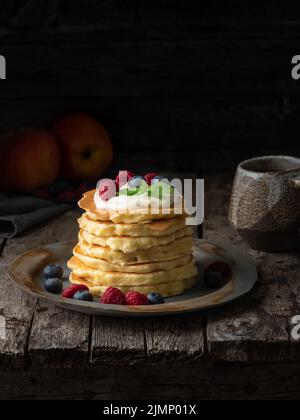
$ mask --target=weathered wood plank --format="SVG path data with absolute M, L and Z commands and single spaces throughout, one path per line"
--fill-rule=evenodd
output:
M 287 353 L 281 356 L 278 350 L 280 360 L 290 359 L 300 361 L 300 341 L 294 341 L 292 338 L 292 318 L 297 315 L 300 315 L 299 278 L 300 257 L 299 252 L 281 253 L 275 254 L 271 256 L 267 253 L 254 251 L 249 252 L 257 262 L 258 268 L 261 273 L 262 285 L 260 292 L 261 299 L 263 299 L 262 309 L 265 309 L 266 314 L 259 312 L 259 315 L 268 323 L 268 316 L 271 316 L 270 323 L 274 335 L 279 332 L 273 320 L 281 320 L 282 327 L 288 335 L 288 344 L 286 344 L 286 338 L 284 338 L 284 344 L 287 348 Z
M 68 399 L 109 400 L 161 400 L 202 399 L 227 400 L 250 400 L 269 399 L 298 400 L 300 396 L 300 363 L 290 363 L 247 365 L 238 363 L 214 364 L 202 362 L 173 367 L 168 365 L 160 366 L 131 366 L 127 367 L 95 366 L 85 368 L 78 366 L 68 369 L 36 369 L 12 371 L 0 370 L 0 375 L 6 380 L 0 382 L 0 399 L 33 399 L 37 400 L 48 399 L 70 400 Z
M 8 247 L 3 250 L 3 254 L 0 258 L 1 294 L 0 295 L 0 308 L 1 326 L 4 330 L 1 329 L 0 342 L 0 366 L 10 366 L 18 368 L 26 363 L 26 348 L 33 315 L 35 310 L 36 300 L 31 298 L 22 292 L 10 282 L 7 270 L 8 265 L 14 260 L 16 254 L 10 251 Z
M 252 95 L 255 90 L 256 95 L 283 95 L 290 91 L 299 91 L 299 85 L 292 80 L 288 67 L 298 45 L 298 38 L 288 43 L 281 40 L 266 40 L 260 39 L 251 41 L 247 38 L 234 41 L 222 38 L 216 39 L 204 38 L 188 42 L 180 41 L 123 42 L 125 41 L 105 42 L 96 39 L 91 33 L 91 39 L 83 42 L 80 36 L 74 39 L 57 42 L 49 40 L 24 43 L 24 39 L 19 42 L 1 42 L 1 52 L 7 59 L 7 79 L 1 90 L 2 97 L 46 97 L 51 98 L 60 97 L 135 96 L 184 97 L 195 96 L 196 91 L 202 96 L 208 96 L 213 92 L 226 95 L 236 92 Z
M 99 363 L 103 364 L 128 366 L 140 363 L 144 363 L 146 355 L 144 342 L 143 325 L 140 320 L 106 318 L 94 317 L 92 329 L 91 352 L 91 362 L 95 364 Z
M 297 22 L 297 13 L 291 11 L 281 3 L 274 2 L 274 6 L 266 15 L 263 3 L 257 2 L 248 2 L 243 8 L 239 1 L 230 1 L 230 7 L 220 4 L 216 8 L 213 2 L 188 0 L 184 4 L 179 0 L 166 0 L 162 3 L 158 1 L 142 2 L 135 0 L 128 2 L 117 0 L 109 1 L 83 0 L 60 0 L 39 2 L 35 0 L 17 0 L 13 1 L 3 0 L 3 9 L 0 20 L 4 28 L 18 29 L 22 28 L 33 29 L 43 29 L 47 28 L 64 31 L 66 27 L 79 28 L 83 31 L 87 31 L 92 27 L 96 27 L 104 31 L 111 28 L 124 28 L 124 35 L 129 36 L 135 27 L 143 28 L 142 36 L 167 35 L 177 35 L 182 32 L 182 36 L 188 36 L 190 31 L 196 28 L 201 23 L 214 25 L 217 32 L 224 22 L 229 26 L 243 25 L 247 32 L 249 24 L 272 22 L 289 23 Z
M 33 363 L 53 364 L 57 365 L 62 364 L 81 363 L 88 360 L 89 354 L 90 317 L 85 315 L 73 313 L 59 308 L 42 301 L 40 301 L 36 309 L 33 320 L 28 346 L 29 357 Z M 24 247 L 33 248 L 59 241 L 74 240 L 75 245 L 77 234 L 77 219 L 79 214 L 78 209 L 67 213 L 59 218 L 52 221 L 46 227 L 40 231 L 38 237 L 36 234 L 24 237 L 23 241 Z M 21 240 L 19 238 L 17 245 Z
M 46 226 L 37 229 L 20 238 L 9 241 L 5 247 L 0 268 L 1 272 L 2 288 L 0 300 L 1 315 L 5 317 L 6 325 L 6 340 L 0 340 L 0 357 L 1 365 L 23 365 L 29 361 L 29 356 L 34 361 L 46 363 L 51 363 L 59 355 L 61 360 L 65 362 L 72 356 L 78 361 L 88 359 L 89 317 L 60 310 L 44 303 L 39 303 L 35 312 L 37 301 L 17 288 L 10 282 L 6 271 L 9 264 L 20 254 L 28 250 L 58 241 L 76 238 L 76 231 L 71 227 L 76 223 L 77 211 L 68 213 L 52 221 Z M 65 358 L 62 357 L 62 352 Z
M 45 399 L 74 400 L 81 399 L 88 400 L 95 399 L 97 394 L 97 399 L 110 399 L 116 391 L 115 376 L 115 369 L 112 367 L 103 367 L 98 369 L 85 367 L 79 362 L 71 368 L 67 367 L 52 368 L 40 366 L 29 370 L 19 370 L 17 371 L 0 369 L 1 377 L 6 379 L 0 382 L 0 400 L 12 399 L 19 400 L 27 399 L 34 400 Z
M 291 316 L 295 315 L 299 307 L 297 277 L 298 257 L 271 256 L 261 253 L 252 253 L 258 263 L 262 276 L 260 283 L 253 293 L 240 302 L 209 314 L 207 333 L 209 350 L 213 360 L 240 361 L 280 361 L 299 358 L 299 346 L 296 342 L 291 345 L 288 327 Z M 179 317 L 139 321 L 95 319 L 91 344 L 91 359 L 93 363 L 136 364 L 147 361 L 154 364 L 167 362 L 173 364 L 200 360 L 205 350 L 205 337 L 201 315 L 195 314 Z M 74 354 L 77 360 L 84 360 L 88 357 L 89 331 L 89 317 L 69 313 L 41 302 L 35 313 L 28 348 L 32 362 L 57 363 L 58 356 L 65 363 L 74 361 Z M 10 339 L 1 343 L 2 359 L 14 359 L 23 363 L 27 352 L 27 341 L 35 304 L 8 283 L 1 297 L 7 319 L 12 321 L 13 328 L 9 329 Z M 231 177 L 227 180 L 222 176 L 223 181 L 209 182 L 207 187 L 208 211 L 209 217 L 205 229 L 206 237 L 218 241 L 230 238 L 233 243 L 243 246 L 226 222 L 226 197 L 230 188 Z M 30 235 L 10 242 L 5 249 L 4 257 L 9 261 L 18 254 L 28 249 L 55 241 L 71 238 L 77 231 L 73 229 L 76 217 L 74 213 L 69 213 L 41 229 L 34 231 Z M 18 306 L 22 301 L 21 312 Z
M 0 131 L 14 130 L 19 127 L 38 126 L 50 127 L 55 120 L 65 113 L 83 111 L 93 115 L 106 126 L 112 137 L 117 153 L 128 152 L 136 153 L 140 151 L 145 151 L 143 161 L 149 161 L 147 154 L 154 151 L 159 165 L 163 166 L 167 164 L 164 153 L 169 152 L 175 152 L 176 162 L 175 169 L 182 171 L 195 170 L 199 169 L 204 170 L 211 168 L 211 162 L 216 161 L 213 168 L 216 172 L 224 160 L 230 161 L 232 155 L 231 165 L 236 164 L 234 158 L 243 150 L 245 158 L 257 152 L 258 147 L 262 152 L 279 152 L 294 147 L 300 150 L 293 130 L 297 129 L 297 116 L 300 107 L 291 105 L 290 113 L 286 116 L 278 107 L 271 103 L 258 104 L 254 105 L 248 97 L 247 103 L 243 102 L 243 111 L 238 103 L 230 103 L 234 100 L 231 96 L 231 100 L 223 100 L 218 106 L 206 103 L 204 98 L 166 100 L 152 99 L 122 98 L 100 98 L 65 100 L 49 100 L 45 99 L 37 100 L 0 100 L 1 112 Z M 182 159 L 183 155 L 189 156 L 195 167 L 189 167 L 189 159 Z M 208 155 L 211 161 L 205 168 L 206 162 Z M 223 155 L 215 154 L 216 147 Z M 152 165 L 157 163 L 154 158 Z M 163 153 L 161 157 L 157 152 Z M 198 150 L 198 154 L 193 153 Z
M 74 312 L 61 309 L 45 302 L 41 301 L 36 308 L 31 331 L 29 345 L 29 355 L 32 362 L 38 365 L 45 366 L 69 366 L 80 365 L 84 363 L 88 363 L 89 357 L 89 339 L 90 317 Z
M 207 221 L 204 227 L 204 236 L 209 239 L 225 243 L 231 243 L 250 253 L 257 263 L 260 274 L 260 281 L 250 295 L 227 307 L 209 313 L 207 330 L 208 348 L 212 359 L 220 361 L 248 361 L 252 362 L 263 361 L 279 361 L 290 360 L 291 356 L 290 347 L 290 336 L 289 327 L 291 318 L 300 310 L 296 296 L 298 288 L 295 278 L 295 271 L 299 265 L 299 256 L 262 253 L 249 250 L 246 245 L 235 233 L 229 225 L 227 219 L 227 212 L 232 181 L 232 176 L 226 178 L 211 178 L 207 192 L 206 198 L 207 208 Z M 293 343 L 293 357 L 299 357 L 299 343 Z
M 203 317 L 201 313 L 168 317 L 167 318 L 144 320 L 144 326 L 146 346 L 147 355 L 149 363 L 154 364 L 159 364 L 176 365 L 186 363 L 192 363 L 201 360 L 205 351 L 205 342 Z
M 64 240 L 68 240 L 71 234 L 74 235 L 74 231 L 69 231 L 64 228 L 70 219 L 74 220 L 71 213 L 67 213 L 59 218 L 54 220 L 44 227 L 39 228 L 29 232 L 24 236 L 7 242 L 0 261 L 1 279 L 0 310 L 5 319 L 6 329 L 6 338 L 0 341 L 0 361 L 1 365 L 11 364 L 15 366 L 22 365 L 28 361 L 28 341 L 37 300 L 24 293 L 15 286 L 9 279 L 7 272 L 7 268 L 17 256 L 25 252 L 30 249 L 48 244 L 51 242 L 60 241 L 63 234 Z M 37 315 L 34 319 L 37 320 Z

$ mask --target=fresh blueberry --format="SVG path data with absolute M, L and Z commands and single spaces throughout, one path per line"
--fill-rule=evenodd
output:
M 139 188 L 144 180 L 145 179 L 141 176 L 136 176 L 134 177 L 130 180 L 128 184 L 129 188 Z
M 93 300 L 93 296 L 90 292 L 83 290 L 79 290 L 81 291 L 76 292 L 74 296 L 73 295 L 73 299 L 78 300 L 92 302 Z
M 157 293 L 152 293 L 154 292 L 150 293 L 147 296 L 148 299 L 151 304 L 161 304 L 165 303 L 165 301 L 164 297 Z
M 59 294 L 62 292 L 63 288 L 63 283 L 61 279 L 57 278 L 50 278 L 46 279 L 44 284 L 45 288 L 46 291 L 53 294 Z
M 50 265 L 45 268 L 43 273 L 45 279 L 53 278 L 57 278 L 62 279 L 64 274 L 63 268 L 59 266 L 55 265 Z
M 223 286 L 224 284 L 224 279 L 222 273 L 218 272 L 208 271 L 210 272 L 206 272 L 204 277 L 204 281 L 207 287 L 211 289 L 217 289 Z
M 165 177 L 161 176 L 157 176 L 152 179 L 152 184 L 154 184 L 162 181 L 166 179 Z

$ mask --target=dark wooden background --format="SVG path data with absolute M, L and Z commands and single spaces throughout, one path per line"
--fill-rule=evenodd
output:
M 299 154 L 299 131 L 298 124 L 300 83 L 291 79 L 291 57 L 300 53 L 300 16 L 294 3 L 274 0 L 270 3 L 262 1 L 154 0 L 1 0 L 0 23 L 0 53 L 7 58 L 7 79 L 0 84 L 0 131 L 6 131 L 21 126 L 51 125 L 55 118 L 69 111 L 85 111 L 94 115 L 106 125 L 114 140 L 119 160 L 132 167 L 138 164 L 170 170 L 211 170 L 232 169 L 240 159 L 263 153 L 288 153 Z

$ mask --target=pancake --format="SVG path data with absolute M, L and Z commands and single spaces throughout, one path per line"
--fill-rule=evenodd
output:
M 99 237 L 122 236 L 139 237 L 158 236 L 169 235 L 182 229 L 185 228 L 185 218 L 179 217 L 167 220 L 158 220 L 147 223 L 129 224 L 121 223 L 123 224 L 116 224 L 109 221 L 98 221 L 92 220 L 86 212 L 78 221 L 80 228 L 89 233 Z
M 185 225 L 185 214 L 176 215 L 174 208 L 166 209 L 158 209 L 157 214 L 151 214 L 151 208 L 138 209 L 131 206 L 130 210 L 97 210 L 94 200 L 95 190 L 87 192 L 78 204 L 86 213 L 78 220 L 80 228 L 79 237 L 79 244 L 74 248 L 73 256 L 68 263 L 68 267 L 72 270 L 70 281 L 75 284 L 85 284 L 95 296 L 99 296 L 109 287 L 116 287 L 125 292 L 134 290 L 145 294 L 155 292 L 167 297 L 181 294 L 196 282 L 197 270 L 194 258 L 191 254 L 193 232 L 191 227 Z M 146 207 L 149 200 L 140 200 Z
M 194 285 L 196 281 L 196 277 L 192 277 L 194 278 L 190 278 L 169 283 L 163 283 L 154 285 L 140 286 L 125 286 L 117 287 L 124 293 L 131 291 L 137 291 L 141 293 L 146 294 L 153 292 L 158 293 L 165 297 L 180 295 L 186 290 L 190 288 Z M 87 286 L 92 294 L 97 297 L 106 291 L 107 286 L 100 285 L 96 286 L 87 279 L 82 277 L 77 276 L 75 273 L 71 273 L 70 278 L 70 282 L 74 284 L 83 284 Z
M 81 246 L 76 246 L 73 251 L 73 255 L 86 265 L 93 268 L 107 272 L 139 273 L 150 273 L 155 271 L 166 270 L 170 270 L 183 265 L 187 264 L 190 258 L 190 254 L 169 260 L 166 261 L 145 263 L 126 265 L 113 264 L 105 260 L 101 259 L 94 258 L 84 254 L 80 247 Z
M 190 227 L 185 227 L 185 228 L 173 233 L 174 234 L 155 237 L 133 237 L 125 236 L 103 237 L 99 237 L 89 233 L 84 230 L 81 230 L 81 237 L 87 242 L 92 245 L 98 245 L 106 247 L 110 247 L 113 251 L 121 251 L 125 253 L 131 253 L 141 249 L 147 249 L 163 245 L 167 245 L 183 237 L 188 236 L 192 236 L 193 232 Z
M 188 262 L 184 265 L 165 271 L 156 271 L 149 273 L 140 274 L 136 273 L 112 272 L 106 272 L 101 270 L 97 270 L 86 265 L 82 261 L 75 257 L 71 258 L 68 263 L 68 267 L 79 277 L 85 278 L 95 285 L 113 286 L 117 287 L 122 286 L 141 286 L 154 285 L 164 283 L 170 283 L 193 277 L 197 275 L 197 271 L 194 259 L 191 255 Z
M 169 214 L 164 214 L 161 210 L 156 214 L 151 214 L 151 209 L 141 209 L 131 210 L 127 213 L 123 211 L 111 211 L 99 209 L 96 208 L 94 200 L 94 197 L 96 190 L 92 190 L 84 194 L 83 198 L 79 202 L 79 207 L 86 211 L 90 219 L 94 220 L 107 221 L 111 221 L 114 223 L 128 223 L 126 224 L 149 222 L 153 220 L 166 219 L 170 219 L 174 218 L 174 209 L 169 209 Z
M 192 236 L 185 236 L 172 243 L 162 246 L 150 248 L 146 250 L 138 250 L 133 253 L 124 253 L 120 251 L 113 251 L 112 248 L 89 244 L 83 237 L 82 233 L 80 231 L 79 238 L 79 242 L 80 248 L 85 255 L 94 258 L 102 259 L 114 264 L 124 265 L 142 263 L 165 261 L 183 256 L 189 254 L 190 254 L 192 246 Z

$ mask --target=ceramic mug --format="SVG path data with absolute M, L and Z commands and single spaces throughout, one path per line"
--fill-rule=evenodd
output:
M 300 237 L 299 233 L 300 223 L 300 158 L 284 156 L 268 156 L 251 159 L 241 163 L 238 167 L 234 183 L 229 216 L 230 222 L 238 232 L 248 243 L 254 249 L 273 252 L 295 249 L 300 245 Z

